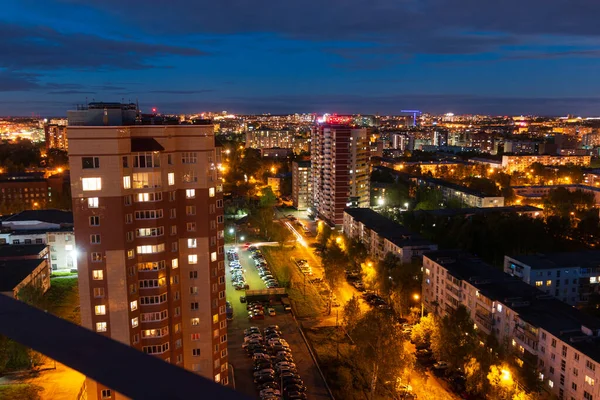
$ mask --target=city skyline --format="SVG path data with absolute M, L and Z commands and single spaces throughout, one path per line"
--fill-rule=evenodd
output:
M 470 0 L 458 6 L 440 0 L 402 3 L 354 1 L 324 5 L 308 2 L 293 4 L 199 3 L 177 0 L 165 8 L 155 1 L 77 3 L 55 0 L 41 4 L 30 1 L 8 2 L 0 19 L 3 58 L 0 62 L 0 115 L 64 116 L 64 110 L 87 101 L 139 101 L 144 112 L 156 107 L 160 113 L 184 113 L 225 110 L 235 113 L 265 113 L 316 112 L 392 114 L 410 107 L 434 113 L 513 115 L 520 114 L 594 116 L 600 108 L 600 98 L 596 94 L 600 79 L 596 73 L 600 51 L 596 42 L 600 33 L 592 18 L 600 9 L 600 4 L 587 1 L 576 8 L 558 1 L 480 5 Z

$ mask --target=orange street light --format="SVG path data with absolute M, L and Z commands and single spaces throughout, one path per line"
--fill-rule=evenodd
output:
M 501 372 L 502 374 L 501 379 L 504 381 L 509 381 L 511 379 L 511 375 L 510 371 L 506 369 L 502 369 Z
M 418 301 L 420 299 L 420 295 L 418 294 L 414 294 L 413 296 L 414 300 Z

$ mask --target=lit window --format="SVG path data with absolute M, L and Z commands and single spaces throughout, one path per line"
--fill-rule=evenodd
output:
M 92 177 L 88 178 L 82 178 L 82 187 L 83 191 L 94 191 L 101 190 L 102 187 L 101 182 L 101 178 L 97 177 Z
M 175 177 L 174 173 L 168 173 L 168 185 L 171 186 L 175 184 Z
M 196 264 L 198 259 L 196 254 L 190 254 L 192 255 L 188 255 L 188 264 Z
M 198 333 L 192 333 L 191 336 L 191 341 L 196 341 L 200 340 L 200 334 Z
M 199 318 L 192 318 L 191 320 L 191 324 L 192 326 L 196 326 L 199 325 Z
M 101 270 L 93 270 L 93 279 L 96 280 L 103 280 L 103 271 Z
M 213 323 L 215 323 L 215 324 L 219 322 L 218 314 L 214 314 L 213 317 Z
M 138 306 L 137 300 L 133 300 L 135 301 L 130 302 L 130 307 L 131 311 L 133 311 L 137 310 Z
M 539 287 L 543 286 L 543 281 L 536 281 L 535 284 L 535 286 Z
M 209 197 L 214 197 L 215 195 L 215 189 L 216 188 L 212 187 L 210 188 L 209 189 Z
M 595 277 L 590 277 L 590 283 L 597 283 L 597 278 Z
M 195 198 L 195 189 L 186 189 L 186 198 L 191 199 Z
M 178 267 L 178 259 L 176 258 L 174 259 L 172 259 L 172 269 L 177 269 Z
M 501 304 L 497 304 L 497 310 L 498 312 L 502 312 L 503 308 Z
M 197 246 L 197 240 L 194 238 L 191 238 L 187 239 L 187 244 L 188 248 L 196 248 Z
M 589 376 L 587 374 L 585 377 L 585 382 L 591 386 L 594 386 L 595 382 L 595 380 Z
M 552 380 L 549 380 L 548 383 L 551 388 L 553 388 L 554 384 Z
M 552 284 L 552 280 L 547 280 L 546 282 L 546 286 L 551 286 Z
M 138 317 L 135 317 L 131 319 L 131 324 L 133 328 L 137 327 L 139 325 L 139 321 Z
M 70 245 L 65 245 L 65 251 L 72 251 L 73 249 L 73 245 L 68 244 Z
M 106 332 L 107 330 L 107 322 L 97 322 L 96 325 L 96 331 L 99 332 Z
M 220 382 L 220 373 L 218 374 L 216 374 L 215 377 L 215 382 Z
M 130 189 L 131 187 L 131 177 L 129 176 L 124 176 L 123 179 L 123 185 L 124 189 Z
M 95 307 L 95 315 L 105 315 L 106 313 L 106 309 L 105 305 L 98 305 L 96 306 Z
M 92 198 L 88 198 L 88 208 L 98 208 L 99 201 L 100 200 L 96 197 Z
M 211 255 L 211 261 L 217 261 L 217 254 L 216 252 L 212 252 Z

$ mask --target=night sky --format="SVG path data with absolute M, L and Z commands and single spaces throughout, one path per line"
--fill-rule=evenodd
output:
M 65 110 L 88 100 L 104 101 L 139 100 L 144 112 L 155 106 L 162 112 L 226 111 L 237 113 L 335 112 L 340 113 L 394 113 L 409 107 L 431 112 L 563 115 L 600 115 L 600 0 L 259 0 L 2 0 L 0 19 L 0 115 L 66 115 Z

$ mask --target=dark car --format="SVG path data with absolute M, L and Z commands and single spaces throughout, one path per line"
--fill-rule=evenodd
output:
M 306 387 L 302 385 L 298 384 L 289 384 L 284 386 L 284 392 L 304 392 L 306 391 Z
M 287 377 L 289 378 L 285 378 L 281 379 L 282 383 L 284 386 L 285 387 L 291 385 L 298 385 L 303 386 L 304 384 L 302 380 L 302 379 L 294 377 Z
M 280 388 L 280 386 L 278 382 L 274 381 L 273 382 L 269 382 L 262 384 L 258 385 L 257 389 L 260 391 L 266 389 L 274 389 L 279 390 Z
M 274 382 L 275 380 L 275 376 L 273 375 L 261 375 L 253 379 L 256 384 L 264 384 L 270 382 Z
M 285 396 L 284 398 L 290 400 L 306 400 L 307 398 L 306 394 L 305 393 L 297 392 L 288 392 Z
M 273 365 L 273 364 L 269 362 L 264 362 L 266 363 L 260 363 L 256 364 L 255 362 L 253 369 L 254 372 L 260 371 L 266 369 L 272 369 Z

